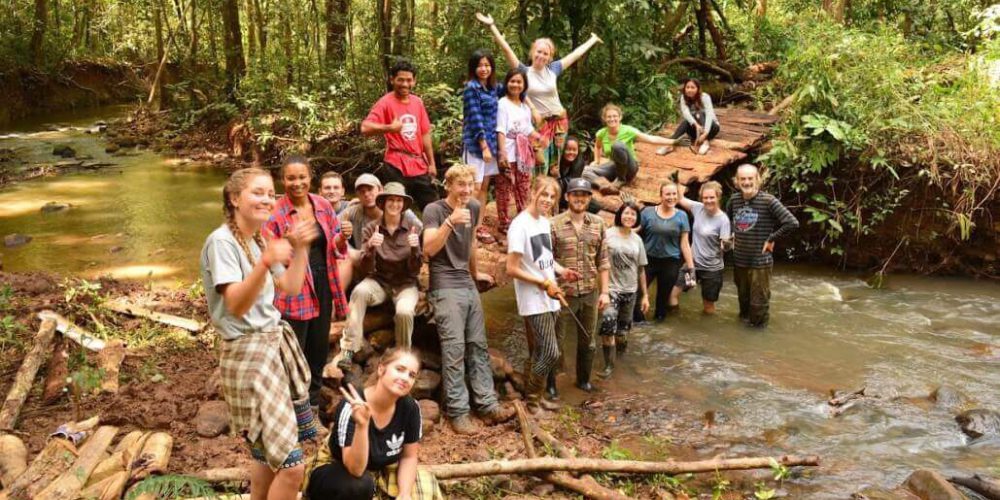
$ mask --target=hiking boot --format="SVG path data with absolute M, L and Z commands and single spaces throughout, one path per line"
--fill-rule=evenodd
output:
M 480 417 L 485 424 L 491 426 L 500 424 L 510 420 L 517 414 L 514 408 L 508 406 L 498 405 L 494 409 L 481 413 Z
M 350 371 L 352 364 L 353 351 L 346 350 L 341 353 L 341 356 L 337 363 L 337 367 L 346 375 Z
M 543 410 L 552 412 L 559 411 L 562 407 L 562 405 L 547 400 L 536 395 L 528 398 L 526 406 L 527 409 L 531 414 L 536 415 Z
M 472 435 L 478 432 L 477 428 L 468 414 L 467 414 L 452 418 L 451 417 L 450 423 L 453 430 L 456 434 L 463 435 Z

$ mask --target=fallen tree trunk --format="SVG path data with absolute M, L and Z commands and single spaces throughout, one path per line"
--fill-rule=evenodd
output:
M 0 430 L 8 430 L 13 429 L 19 415 L 21 407 L 25 401 L 33 385 L 35 377 L 42 364 L 46 362 L 47 358 L 52 352 L 52 344 L 55 336 L 56 322 L 52 320 L 43 320 L 36 336 L 32 349 L 24 358 L 5 401 L 0 409 Z
M 989 500 L 1000 500 L 1000 481 L 976 474 L 970 477 L 959 477 L 955 476 L 947 478 L 949 482 L 968 488 L 978 494 L 983 496 Z
M 770 468 L 773 460 L 784 466 L 818 466 L 821 459 L 817 456 L 800 456 L 787 455 L 778 457 L 755 457 L 728 459 L 716 459 L 687 462 L 657 462 L 579 458 L 573 459 L 551 458 L 542 458 L 511 460 L 495 460 L 483 462 L 460 464 L 440 464 L 423 466 L 439 479 L 450 479 L 491 475 L 535 473 L 553 471 L 626 473 L 641 474 L 677 474 L 714 472 L 720 470 L 741 470 Z
M 163 324 L 183 329 L 194 333 L 198 333 L 205 328 L 206 324 L 196 320 L 158 312 L 139 306 L 129 304 L 119 301 L 109 301 L 102 304 L 103 308 L 122 314 L 148 319 Z
M 105 342 L 97 338 L 92 334 L 70 322 L 67 318 L 51 310 L 43 310 L 36 315 L 42 320 L 53 319 L 56 321 L 56 330 L 83 347 L 93 352 L 98 352 L 105 348 Z
M 65 471 L 35 497 L 35 500 L 61 500 L 75 498 L 83 488 L 92 472 L 103 458 L 106 451 L 118 431 L 118 427 L 108 426 L 102 426 L 97 429 L 92 436 L 88 437 L 80 448 L 76 459 L 71 467 Z
M 14 435 L 5 434 L 0 436 L 0 485 L 4 488 L 9 488 L 14 482 L 27 468 L 27 450 L 22 440 Z
M 66 340 L 62 337 L 58 337 L 54 344 L 54 348 L 46 368 L 46 375 L 42 398 L 43 405 L 48 405 L 53 403 L 63 395 L 67 386 L 68 373 L 68 354 L 66 348 Z

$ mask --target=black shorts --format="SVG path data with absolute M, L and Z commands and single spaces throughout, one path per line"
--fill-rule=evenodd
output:
M 719 297 L 723 282 L 723 270 L 714 271 L 704 270 L 696 270 L 695 273 L 696 280 L 699 284 L 701 288 L 701 293 L 703 300 L 711 302 L 717 302 Z M 683 269 L 679 271 L 676 286 L 684 290 L 685 284 Z

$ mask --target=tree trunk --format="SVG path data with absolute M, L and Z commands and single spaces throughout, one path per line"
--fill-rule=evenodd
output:
M 388 85 L 389 70 L 392 63 L 392 0 L 376 0 L 377 11 L 376 14 L 378 20 L 379 32 L 379 44 L 380 58 L 382 62 L 384 82 Z
M 45 363 L 48 357 L 52 352 L 52 346 L 55 335 L 56 324 L 55 320 L 44 320 L 41 325 L 36 335 L 34 344 L 31 351 L 25 356 L 12 384 L 8 394 L 0 410 L 0 429 L 14 429 L 20 410 L 32 387 L 40 366 Z
M 197 20 L 197 0 L 191 0 L 191 10 L 190 33 L 189 57 L 191 65 L 194 66 L 197 61 L 197 54 L 199 47 L 199 28 Z
M 226 71 L 226 93 L 231 100 L 234 96 L 235 90 L 246 69 L 243 54 L 238 4 L 236 0 L 222 0 L 223 36 Z
M 756 0 L 756 9 L 755 9 L 757 17 L 762 18 L 766 17 L 767 7 L 767 0 Z
M 393 27 L 393 43 L 392 52 L 395 57 L 405 57 L 408 55 L 405 51 L 407 44 L 406 37 L 408 32 L 409 0 L 399 0 L 398 5 L 399 5 L 397 21 Z
M 211 8 L 206 9 L 208 30 L 209 50 L 210 50 L 212 65 L 217 71 L 218 63 L 218 53 L 216 25 L 216 19 L 214 14 L 217 9 Z
M 705 33 L 707 25 L 706 12 L 704 8 L 704 0 L 700 1 L 698 9 L 696 11 L 696 18 L 698 30 L 698 46 L 700 55 L 703 59 L 707 57 L 707 43 Z
M 661 32 L 663 43 L 670 41 L 678 30 L 690 6 L 690 2 L 682 0 L 667 18 L 664 24 L 664 28 Z
M 268 38 L 266 27 L 267 22 L 265 17 L 264 12 L 261 8 L 260 0 L 250 0 L 254 11 L 254 15 L 256 22 L 251 26 L 255 26 L 257 30 L 257 40 L 259 44 L 260 51 L 259 56 L 259 60 L 262 61 L 266 60 L 266 53 Z
M 281 33 L 284 56 L 285 81 L 287 86 L 292 86 L 294 79 L 294 59 L 293 46 L 291 32 L 291 21 L 287 9 L 279 9 L 279 22 L 281 25 Z
M 851 3 L 850 0 L 840 0 L 837 4 L 835 14 L 835 19 L 840 22 L 846 25 L 848 16 L 850 11 L 850 7 Z
M 346 50 L 347 42 L 346 37 L 348 26 L 350 4 L 350 0 L 326 0 L 326 15 L 327 19 L 326 40 L 326 64 L 330 67 L 338 68 L 343 66 L 346 58 Z
M 712 19 L 712 12 L 709 8 L 708 4 L 708 0 L 701 0 L 701 8 L 705 21 L 713 42 L 716 48 L 717 57 L 721 62 L 727 59 L 725 47 L 725 43 L 723 35 Z
M 43 49 L 44 36 L 47 23 L 47 5 L 46 0 L 35 0 L 35 8 L 34 23 L 30 45 L 30 54 L 32 63 L 36 65 L 40 65 L 44 56 Z
M 822 9 L 829 15 L 833 15 L 834 11 L 833 0 L 822 0 Z

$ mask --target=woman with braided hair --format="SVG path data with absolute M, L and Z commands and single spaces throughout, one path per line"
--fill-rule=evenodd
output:
M 220 360 L 223 394 L 229 408 L 232 428 L 246 439 L 254 461 L 251 467 L 251 496 L 255 499 L 295 499 L 304 475 L 304 457 L 299 442 L 317 437 L 308 397 L 310 374 L 308 365 L 291 328 L 274 306 L 275 287 L 286 293 L 298 295 L 305 280 L 310 244 L 318 235 L 314 224 L 296 224 L 281 238 L 265 242 L 260 233 L 275 204 L 274 184 L 269 173 L 260 169 L 247 168 L 233 172 L 223 190 L 224 223 L 209 235 L 202 250 L 200 265 L 211 321 L 221 337 Z

